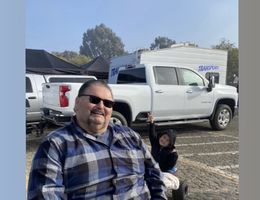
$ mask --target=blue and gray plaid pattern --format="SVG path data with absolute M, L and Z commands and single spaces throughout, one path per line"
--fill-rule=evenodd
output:
M 39 147 L 34 158 L 30 174 L 27 199 L 78 199 L 76 200 L 86 199 L 167 199 L 164 192 L 165 190 L 158 164 L 155 162 L 145 144 L 141 139 L 140 135 L 129 128 L 116 125 L 108 126 L 113 136 L 110 146 L 97 140 L 94 136 L 85 133 L 77 124 L 74 119 L 71 124 L 57 130 L 48 135 Z

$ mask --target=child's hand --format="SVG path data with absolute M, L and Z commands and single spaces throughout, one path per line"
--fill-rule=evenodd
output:
M 152 114 L 150 113 L 148 113 L 148 117 L 147 121 L 151 123 L 154 123 L 154 118 Z

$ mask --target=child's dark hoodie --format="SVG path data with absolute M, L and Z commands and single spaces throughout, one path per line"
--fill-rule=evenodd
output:
M 159 163 L 160 169 L 164 172 L 166 172 L 174 167 L 176 164 L 178 157 L 177 151 L 175 150 L 176 132 L 175 130 L 169 129 L 159 133 L 157 136 L 155 129 L 155 125 L 154 123 L 150 123 L 149 132 L 149 137 L 151 145 L 151 151 L 152 155 L 157 162 Z M 159 138 L 166 133 L 169 137 L 170 138 L 170 142 L 169 146 L 165 147 L 161 147 L 159 143 Z

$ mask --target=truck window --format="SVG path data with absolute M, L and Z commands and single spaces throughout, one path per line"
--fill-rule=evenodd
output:
M 131 69 L 123 70 L 119 71 L 119 73 L 117 81 L 118 84 L 136 83 L 146 83 L 146 77 L 145 68 L 134 68 L 136 69 Z
M 204 86 L 204 82 L 202 78 L 196 73 L 188 69 L 183 68 L 179 68 L 180 75 L 181 85 L 200 86 Z
M 155 82 L 160 85 L 178 85 L 178 82 L 175 68 L 173 67 L 169 67 L 155 66 L 154 69 Z
M 92 80 L 92 78 L 75 77 L 74 77 L 50 77 L 49 80 L 50 83 L 56 82 L 58 83 L 62 82 L 77 83 L 82 83 L 86 82 L 90 80 Z
M 210 77 L 214 76 L 215 78 L 215 83 L 219 83 L 219 73 L 215 72 L 207 72 L 205 75 L 206 79 L 209 80 L 210 80 Z
M 27 78 L 26 76 L 26 93 L 32 93 L 33 91 L 31 81 L 28 76 Z

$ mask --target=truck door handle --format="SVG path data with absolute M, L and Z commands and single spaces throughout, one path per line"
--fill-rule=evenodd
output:
M 30 96 L 32 97 L 28 97 L 28 99 L 36 99 L 36 96 Z
M 186 93 L 192 93 L 194 91 L 191 90 L 187 90 Z
M 163 93 L 163 91 L 161 90 L 156 90 L 155 93 Z

